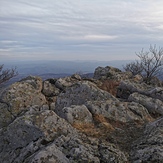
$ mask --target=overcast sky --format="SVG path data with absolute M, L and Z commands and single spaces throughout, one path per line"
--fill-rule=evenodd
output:
M 54 60 L 106 60 L 118 60 L 135 59 L 135 52 L 139 52 L 143 48 L 147 51 L 150 44 L 162 47 L 163 45 L 163 0 L 84 0 L 8 0 L 0 0 L 0 60 L 33 60 L 37 59 L 42 60 Z

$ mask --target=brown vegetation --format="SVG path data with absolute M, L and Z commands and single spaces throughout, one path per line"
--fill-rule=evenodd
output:
M 81 132 L 89 136 L 98 138 L 101 137 L 106 137 L 108 133 L 112 132 L 113 130 L 114 132 L 114 129 L 112 125 L 108 122 L 107 123 L 107 119 L 104 116 L 99 114 L 95 114 L 94 116 L 93 114 L 94 123 L 74 123 L 73 126 L 75 128 Z
M 116 96 L 117 92 L 117 87 L 119 86 L 120 82 L 115 80 L 103 80 L 101 85 L 99 85 L 99 88 L 106 91 L 110 93 L 114 96 Z

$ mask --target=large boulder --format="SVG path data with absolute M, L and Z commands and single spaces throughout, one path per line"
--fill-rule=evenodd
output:
M 98 67 L 95 69 L 94 76 L 95 79 L 114 79 L 119 81 L 131 78 L 132 77 L 132 73 L 128 72 L 123 72 L 117 68 L 112 67 L 108 66 L 106 67 Z
M 43 149 L 37 152 L 35 155 L 28 158 L 23 162 L 25 163 L 70 163 L 69 159 L 64 155 L 65 154 L 61 152 L 55 144 L 56 143 L 53 143 Z
M 6 103 L 2 103 L 1 101 L 0 106 L 0 128 L 7 126 L 10 122 L 13 122 L 11 121 L 15 118 L 14 117 L 11 112 L 10 108 Z
M 109 122 L 130 123 L 145 123 L 151 120 L 152 119 L 147 110 L 141 105 L 137 103 L 131 102 L 126 102 L 114 101 L 110 99 L 111 100 L 101 101 L 88 101 L 86 105 L 90 112 L 94 115 L 102 115 L 109 120 L 111 121 Z
M 59 89 L 55 86 L 56 85 L 50 82 L 52 80 L 47 80 L 43 82 L 43 87 L 42 92 L 45 96 L 50 97 L 56 96 L 59 95 L 60 91 L 60 89 Z
M 161 100 L 163 103 L 163 87 L 155 87 L 145 92 L 144 94 L 153 98 Z
M 46 146 L 56 139 L 62 135 L 66 135 L 69 138 L 73 136 L 76 136 L 77 134 L 76 130 L 63 119 L 57 116 L 53 111 L 49 110 L 44 110 L 40 111 L 41 108 L 34 106 L 36 107 L 31 107 L 26 113 L 19 117 L 18 117 L 11 123 L 6 127 L 0 130 L 0 162 L 5 162 L 9 163 L 14 162 L 22 162 L 29 159 L 29 163 L 37 157 L 39 157 L 38 153 L 42 153 L 44 158 L 48 157 L 45 151 L 44 150 L 45 146 Z M 50 146 L 46 149 L 49 150 L 49 156 L 51 155 L 50 153 L 54 152 L 54 159 L 57 154 L 62 155 L 62 152 L 57 150 L 57 147 L 54 151 L 50 151 L 51 147 Z
M 64 107 L 63 109 L 59 110 L 59 116 L 65 119 L 70 123 L 72 124 L 77 123 L 91 123 L 93 119 L 92 120 L 92 115 L 89 111 L 85 105 L 73 105 L 69 107 Z
M 69 77 L 61 78 L 57 79 L 57 81 L 55 83 L 56 87 L 62 90 L 63 90 L 67 87 L 69 87 L 73 85 L 75 83 L 81 80 L 81 77 L 79 75 L 75 74 Z
M 162 116 L 163 114 L 163 102 L 161 100 L 153 98 L 140 94 L 136 92 L 132 94 L 131 94 L 128 99 L 129 101 L 133 101 L 142 105 L 146 108 L 149 112 L 150 113 L 155 116 Z
M 137 140 L 133 143 L 131 153 L 131 159 L 133 163 L 144 162 L 161 163 L 162 163 L 163 159 L 163 150 L 162 146 L 163 142 L 163 118 L 162 118 L 148 124 L 145 129 L 143 135 Z
M 139 82 L 141 83 L 137 82 L 133 81 L 135 80 L 124 80 L 126 81 L 121 81 L 117 89 L 117 97 L 124 99 L 128 99 L 129 95 L 135 92 L 138 92 L 142 94 L 146 94 L 144 93 L 146 92 L 151 89 L 152 89 L 152 86 L 148 85 L 145 83 Z
M 143 82 L 136 82 L 133 77 L 133 79 L 122 81 L 120 83 L 117 89 L 117 97 L 124 99 L 127 99 L 132 93 L 137 92 L 140 94 L 148 96 L 163 101 L 163 88 L 161 87 L 154 87 L 153 85 L 149 85 Z
M 45 96 L 41 93 L 42 87 L 42 82 L 41 78 L 37 77 L 31 77 L 31 76 L 24 79 L 19 82 L 17 82 L 8 87 L 2 94 L 0 98 L 1 98 L 1 102 L 2 101 L 8 105 L 9 108 L 10 106 L 10 110 L 8 109 L 11 114 L 16 117 L 18 115 L 24 111 L 28 110 L 29 107 L 35 105 L 41 106 L 47 103 Z M 7 107 L 6 108 L 7 110 Z
M 73 85 L 65 90 L 65 92 L 59 94 L 59 96 L 57 98 L 56 105 L 54 109 L 57 114 L 60 114 L 60 109 L 64 108 L 65 107 L 70 107 L 72 105 L 82 105 L 86 103 L 88 101 L 95 101 L 106 100 L 110 98 L 111 98 L 116 101 L 117 99 L 113 96 L 107 92 L 100 89 L 94 84 L 92 82 L 86 81 L 81 81 L 83 82 L 78 82 Z

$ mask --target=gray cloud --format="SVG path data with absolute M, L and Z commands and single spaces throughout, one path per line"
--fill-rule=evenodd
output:
M 30 1 L 24 0 L 1 0 L 0 5 L 0 58 L 13 59 L 13 58 L 26 59 L 71 59 L 78 60 L 82 59 L 86 60 L 95 59 L 99 60 L 122 59 L 131 59 L 135 57 L 135 51 L 140 51 L 142 47 L 148 48 L 150 44 L 157 44 L 159 47 L 163 41 L 163 10 L 162 12 L 163 1 L 143 0 L 132 1 L 126 0 L 123 1 L 119 0 L 114 1 L 112 0 L 89 0 L 91 1 L 83 0 L 76 1 L 72 0 L 53 1 L 51 0 L 34 0 Z

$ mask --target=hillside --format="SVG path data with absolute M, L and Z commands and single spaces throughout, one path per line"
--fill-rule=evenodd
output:
M 93 78 L 83 78 L 76 74 L 69 77 L 58 78 L 54 78 L 43 80 L 39 77 L 33 76 L 29 76 L 11 85 L 0 93 L 0 162 L 5 163 L 96 163 L 159 163 L 163 162 L 163 83 L 157 79 L 153 79 L 150 85 L 144 83 L 142 77 L 138 75 L 134 76 L 128 72 L 123 72 L 119 69 L 107 66 L 108 67 L 100 67 L 96 68 Z

